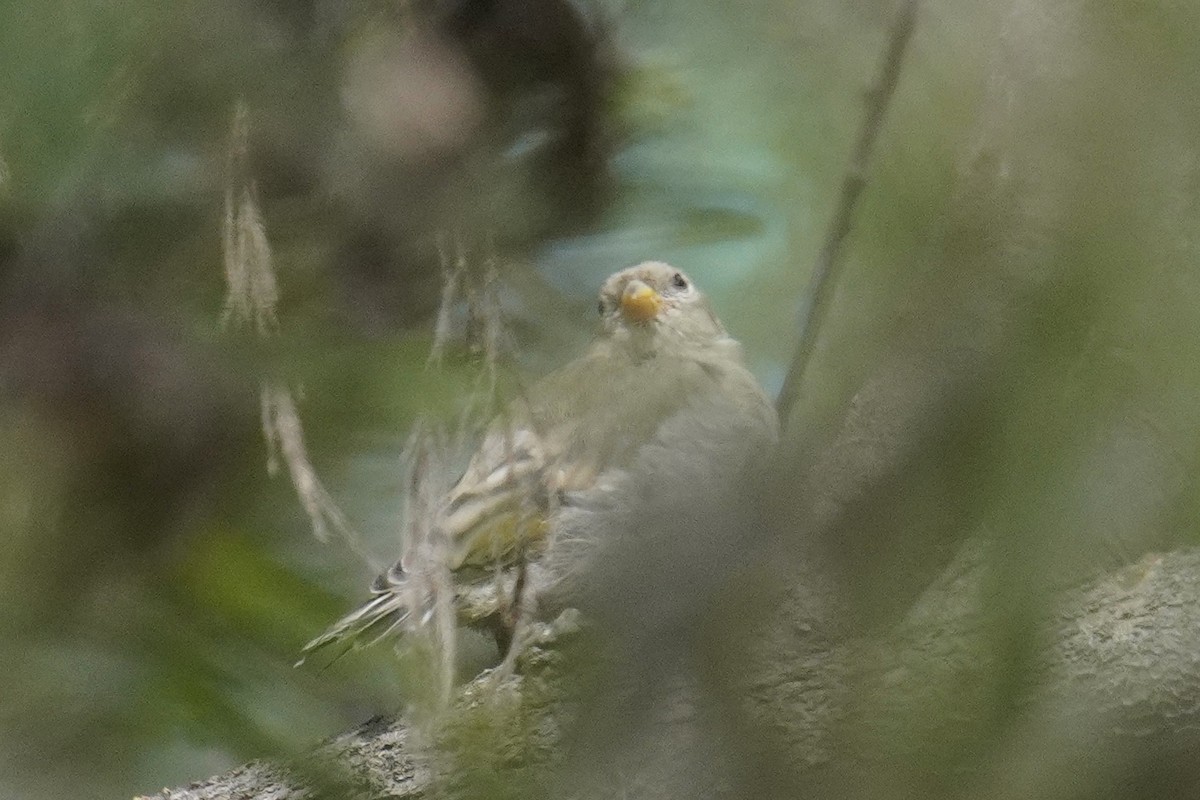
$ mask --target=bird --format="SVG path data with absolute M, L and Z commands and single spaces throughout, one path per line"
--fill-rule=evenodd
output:
M 647 261 L 612 274 L 602 285 L 598 296 L 599 333 L 583 354 L 537 381 L 492 422 L 461 476 L 430 511 L 432 532 L 443 545 L 437 552 L 460 589 L 479 586 L 501 571 L 535 567 L 532 590 L 554 600 L 534 598 L 533 606 L 559 610 L 572 604 L 571 583 L 584 584 L 610 542 L 622 538 L 615 526 L 636 516 L 639 500 L 654 484 L 668 486 L 681 503 L 689 502 L 675 486 L 697 497 L 713 494 L 715 482 L 730 483 L 777 441 L 778 425 L 774 407 L 745 362 L 740 344 L 725 330 L 706 297 L 684 271 L 660 261 Z M 403 558 L 374 582 L 371 600 L 305 646 L 306 653 L 336 641 L 377 640 L 415 614 L 428 618 L 432 613 L 411 586 L 413 565 Z M 469 624 L 492 625 L 479 612 L 465 611 L 460 603 L 459 618 Z M 502 649 L 509 637 L 496 635 Z

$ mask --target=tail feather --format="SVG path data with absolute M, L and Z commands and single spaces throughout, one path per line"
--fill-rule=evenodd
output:
M 372 583 L 371 592 L 375 594 L 393 593 L 406 582 L 408 576 L 401 563 L 397 561 L 386 571 L 376 576 Z
M 444 643 L 453 643 L 452 628 L 454 624 L 476 625 L 488 631 L 493 627 L 496 616 L 504 611 L 505 599 L 513 596 L 517 570 L 506 569 L 498 573 L 480 570 L 471 571 L 468 579 L 457 584 L 451 579 L 448 584 L 436 574 L 420 572 L 407 573 L 398 564 L 375 579 L 370 600 L 335 622 L 324 632 L 304 645 L 296 666 L 303 665 L 310 654 L 338 647 L 324 667 L 328 667 L 348 653 L 372 646 L 403 631 L 406 627 L 425 630 L 436 618 L 450 620 L 451 630 L 437 630 L 438 639 Z M 439 616 L 439 608 L 450 609 L 449 617 Z
M 380 591 L 367 603 L 338 620 L 326 631 L 303 646 L 301 658 L 297 665 L 303 664 L 307 655 L 337 644 L 345 644 L 344 648 L 333 657 L 332 663 L 351 651 L 375 644 L 393 633 L 408 620 L 412 612 L 409 598 L 401 586 L 391 585 Z

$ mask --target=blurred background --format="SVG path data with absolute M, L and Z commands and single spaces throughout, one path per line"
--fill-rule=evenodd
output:
M 778 391 L 797 339 L 797 318 L 897 3 L 883 0 L 198 0 L 65 0 L 0 5 L 0 698 L 0 797 L 128 796 L 199 779 L 253 758 L 292 754 L 425 691 L 420 673 L 381 646 L 321 668 L 293 668 L 301 646 L 364 597 L 375 567 L 398 556 L 403 442 L 419 414 L 452 416 L 476 369 L 471 353 L 455 351 L 441 370 L 426 370 L 447 256 L 496 265 L 512 369 L 533 376 L 571 357 L 594 332 L 594 291 L 612 270 L 652 257 L 684 267 L 707 292 L 768 390 Z M 825 783 L 830 796 L 985 795 L 978 784 L 942 784 L 938 764 L 986 772 L 1013 757 L 1011 700 L 1031 678 L 1029 625 L 1045 593 L 1160 550 L 1199 544 L 1195 461 L 1200 454 L 1200 104 L 1200 8 L 1189 3 L 925 2 L 845 256 L 845 272 L 787 430 L 767 539 L 789 557 L 826 564 L 851 632 L 876 631 L 900 618 L 970 536 L 985 535 L 997 552 L 988 595 L 1000 610 L 972 702 L 992 705 L 968 742 L 931 737 L 924 768 Z M 285 472 L 269 476 L 258 398 L 266 376 L 293 387 L 312 464 L 362 540 L 367 556 L 318 540 Z M 232 199 L 252 205 L 277 281 L 272 337 L 227 323 L 225 222 Z M 865 415 L 878 466 L 836 523 L 815 527 L 794 488 L 853 414 Z M 1152 785 L 1141 752 L 1116 757 L 1073 797 L 1138 797 Z M 1027 770 L 1011 796 L 1065 796 Z

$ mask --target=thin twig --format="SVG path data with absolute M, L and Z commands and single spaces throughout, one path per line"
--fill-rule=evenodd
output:
M 341 536 L 349 548 L 375 570 L 380 571 L 385 567 L 370 551 L 319 478 L 307 452 L 302 425 L 290 390 L 284 384 L 264 379 L 261 392 L 263 432 L 268 444 L 268 471 L 278 470 L 280 460 L 287 466 L 295 491 L 311 523 L 314 535 L 319 541 L 328 542 L 332 531 Z
M 4 196 L 8 191 L 11 178 L 11 173 L 8 165 L 3 156 L 2 148 L 0 148 L 0 196 Z
M 452 261 L 449 253 L 446 233 L 442 232 L 437 235 L 437 247 L 442 280 L 442 293 L 434 329 L 434 337 L 426 363 L 427 367 L 441 366 L 444 354 L 452 334 L 452 311 L 466 276 L 462 273 L 462 264 Z
M 904 55 L 914 30 L 920 0 L 907 0 L 901 8 L 893 24 L 888 44 L 876 81 L 868 94 L 866 112 L 843 183 L 838 204 L 811 276 L 800 317 L 800 340 L 777 400 L 777 407 L 780 419 L 786 426 L 789 414 L 797 398 L 799 388 L 814 351 L 816 340 L 831 299 L 838 275 L 839 255 L 851 229 L 855 207 L 864 187 L 872 153 L 899 77 Z
M 222 240 L 227 292 L 221 323 L 227 327 L 253 324 L 260 339 L 268 339 L 280 335 L 276 309 L 279 299 L 279 291 L 270 247 L 249 160 L 251 127 L 249 106 L 239 98 L 234 109 L 226 167 Z M 292 392 L 283 382 L 264 377 L 261 384 L 260 405 L 262 431 L 267 445 L 267 466 L 269 474 L 276 474 L 282 462 L 286 466 L 298 497 L 311 522 L 314 535 L 322 542 L 328 541 L 332 532 L 339 534 L 351 549 L 373 567 L 381 567 L 319 479 L 307 453 L 302 426 Z

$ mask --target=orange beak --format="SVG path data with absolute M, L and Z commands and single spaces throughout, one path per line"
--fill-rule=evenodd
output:
M 631 322 L 644 323 L 656 317 L 662 308 L 663 302 L 661 296 L 653 289 L 642 281 L 634 279 L 627 284 L 621 297 L 620 306 L 623 315 Z

